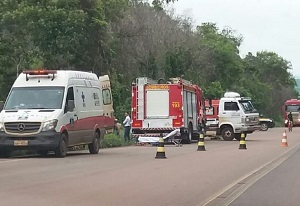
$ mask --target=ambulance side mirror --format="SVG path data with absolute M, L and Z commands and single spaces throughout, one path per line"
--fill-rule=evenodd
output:
M 74 100 L 68 100 L 67 111 L 69 112 L 73 112 L 75 107 Z

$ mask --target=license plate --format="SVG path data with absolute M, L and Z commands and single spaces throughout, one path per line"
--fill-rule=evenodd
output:
M 14 146 L 28 146 L 28 141 L 26 140 L 15 140 L 14 142 Z

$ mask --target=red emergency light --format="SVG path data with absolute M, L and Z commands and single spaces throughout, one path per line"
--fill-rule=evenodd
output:
M 41 69 L 37 70 L 27 70 L 22 72 L 25 74 L 26 74 L 26 81 L 28 81 L 29 80 L 28 75 L 43 75 L 47 76 L 49 75 L 53 75 L 52 78 L 53 81 L 54 77 L 54 76 L 57 72 L 56 70 L 50 70 Z
M 46 70 L 42 69 L 44 70 L 31 70 L 23 71 L 24 74 L 33 75 L 44 75 L 55 74 L 58 72 L 55 70 Z

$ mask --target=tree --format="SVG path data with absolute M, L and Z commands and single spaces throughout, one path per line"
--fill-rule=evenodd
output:
M 295 88 L 296 84 L 295 80 L 290 72 L 291 68 L 290 62 L 284 59 L 277 54 L 273 52 L 261 51 L 263 52 L 257 52 L 256 57 L 250 53 L 244 58 L 245 73 L 243 78 L 244 86 L 248 93 L 252 94 L 252 96 L 255 100 L 258 109 L 265 114 L 275 117 L 281 115 L 281 107 L 286 99 L 291 98 L 297 98 L 298 94 Z
M 232 90 L 236 88 L 236 85 L 239 85 L 239 81 L 241 77 L 242 71 L 241 63 L 241 59 L 239 55 L 239 47 L 242 41 L 242 36 L 234 36 L 234 32 L 229 28 L 225 28 L 220 32 L 216 25 L 211 23 L 203 23 L 202 25 L 197 27 L 196 35 L 197 34 L 202 45 L 209 51 L 211 58 L 211 62 L 210 62 L 213 66 L 209 65 L 210 70 L 206 75 L 207 80 L 206 82 L 209 86 L 211 82 L 218 80 L 221 85 L 221 88 L 224 88 L 226 90 Z

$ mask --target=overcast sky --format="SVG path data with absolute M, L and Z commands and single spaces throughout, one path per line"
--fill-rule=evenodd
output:
M 173 7 L 178 15 L 187 15 L 194 19 L 194 24 L 199 25 L 204 22 L 214 22 L 221 29 L 228 26 L 244 37 L 244 40 L 240 49 L 241 56 L 243 57 L 249 52 L 256 54 L 257 51 L 261 51 L 263 50 L 275 52 L 280 56 L 292 63 L 293 69 L 291 72 L 295 77 L 300 78 L 300 0 L 179 0 L 171 6 Z

